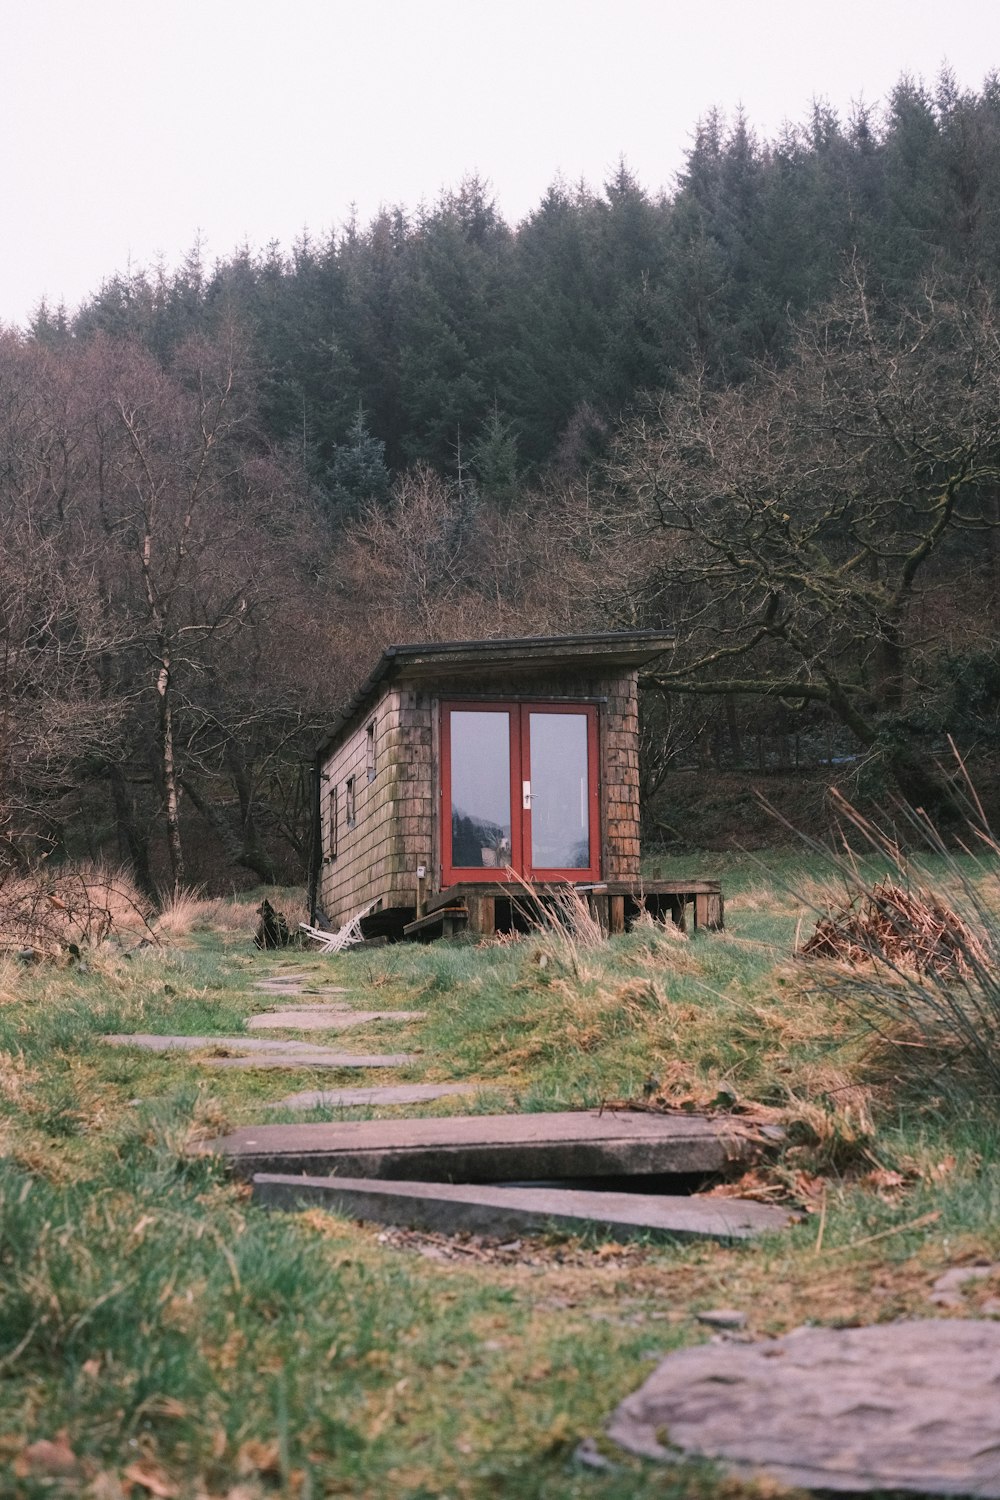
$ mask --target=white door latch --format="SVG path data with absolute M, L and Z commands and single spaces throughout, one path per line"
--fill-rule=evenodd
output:
M 530 781 L 526 780 L 522 782 L 522 806 L 524 810 L 530 810 L 531 806 L 531 785 Z

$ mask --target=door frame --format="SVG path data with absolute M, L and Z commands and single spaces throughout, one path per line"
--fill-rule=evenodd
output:
M 455 698 L 440 702 L 439 725 L 440 738 L 439 827 L 442 890 L 458 883 L 503 883 L 513 880 L 573 882 L 583 884 L 600 881 L 602 845 L 600 737 L 599 706 L 592 701 L 529 699 Z M 491 869 L 456 866 L 452 863 L 451 801 L 452 769 L 450 718 L 452 712 L 507 712 L 510 732 L 511 866 Z M 523 806 L 523 782 L 530 781 L 530 713 L 581 714 L 587 718 L 589 842 L 589 865 L 585 868 L 562 869 L 536 868 L 531 865 L 531 810 Z

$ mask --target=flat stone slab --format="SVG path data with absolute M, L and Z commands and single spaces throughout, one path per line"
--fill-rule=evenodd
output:
M 295 996 L 300 994 L 333 995 L 342 995 L 350 992 L 346 987 L 319 984 L 305 976 L 296 975 L 274 976 L 254 982 L 253 989 L 267 993 Z
M 1000 1262 L 957 1266 L 948 1270 L 934 1282 L 929 1301 L 939 1306 L 959 1309 L 965 1305 L 964 1293 L 972 1289 L 975 1283 L 985 1279 L 1000 1277 Z M 993 1308 L 989 1306 L 988 1311 L 993 1312 Z M 997 1299 L 990 1298 L 991 1303 Z
M 317 1204 L 364 1220 L 448 1233 L 463 1231 L 492 1235 L 515 1235 L 557 1228 L 577 1233 L 589 1227 L 602 1227 L 618 1240 L 653 1234 L 681 1238 L 745 1239 L 754 1234 L 786 1227 L 790 1215 L 772 1206 L 750 1201 L 546 1188 L 502 1187 L 374 1181 L 354 1178 L 258 1174 L 253 1177 L 253 1198 L 264 1206 L 292 1210 Z
M 179 1051 L 215 1054 L 197 1057 L 197 1062 L 222 1067 L 396 1067 L 408 1065 L 416 1060 L 414 1056 L 405 1053 L 368 1055 L 344 1053 L 309 1042 L 244 1037 L 178 1036 L 135 1033 L 105 1035 L 102 1040 L 113 1046 L 134 1047 L 158 1053 Z
M 290 1095 L 274 1103 L 271 1108 L 306 1109 L 322 1107 L 338 1108 L 385 1105 L 401 1105 L 423 1102 L 458 1094 L 472 1094 L 485 1090 L 483 1085 L 457 1081 L 450 1083 L 387 1085 L 366 1088 L 350 1088 L 338 1090 L 312 1090 Z
M 404 1053 L 384 1054 L 362 1054 L 338 1052 L 328 1048 L 316 1047 L 282 1055 L 213 1056 L 196 1059 L 200 1065 L 223 1069 L 275 1069 L 298 1070 L 324 1068 L 341 1069 L 391 1068 L 409 1066 L 419 1060 L 413 1055 Z
M 766 1476 L 789 1486 L 840 1492 L 899 1491 L 928 1495 L 1000 1497 L 1000 1322 L 950 1319 L 902 1322 L 858 1329 L 800 1328 L 781 1339 L 751 1344 L 723 1343 L 682 1350 L 667 1357 L 640 1389 L 620 1404 L 610 1421 L 608 1435 L 631 1452 L 674 1463 L 679 1456 L 712 1458 L 740 1477 Z
M 252 1016 L 246 1023 L 250 1030 L 284 1029 L 311 1030 L 345 1030 L 360 1025 L 381 1021 L 407 1021 L 423 1019 L 426 1015 L 425 1011 L 346 1010 L 342 1007 L 338 1008 L 317 1005 L 298 1009 L 267 1012 Z
M 372 1178 L 473 1183 L 656 1173 L 708 1174 L 722 1172 L 735 1161 L 753 1160 L 759 1149 L 753 1131 L 733 1122 L 691 1115 L 657 1115 L 648 1112 L 579 1112 L 462 1116 L 430 1119 L 246 1126 L 200 1148 L 227 1157 L 233 1170 L 243 1177 L 262 1172 L 290 1172 Z

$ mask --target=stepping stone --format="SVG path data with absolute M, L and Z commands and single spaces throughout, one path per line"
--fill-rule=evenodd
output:
M 254 983 L 253 989 L 268 993 L 292 996 L 303 994 L 330 995 L 340 995 L 349 993 L 348 989 L 340 986 L 322 985 L 298 975 L 268 977 Z
M 137 1033 L 108 1035 L 102 1038 L 107 1043 L 119 1046 L 134 1046 L 154 1052 L 183 1051 L 198 1051 L 212 1048 L 243 1053 L 283 1054 L 322 1050 L 317 1044 L 298 1040 L 252 1038 L 243 1036 L 233 1037 L 166 1035 Z
M 742 1200 L 589 1191 L 570 1189 L 454 1185 L 441 1183 L 383 1182 L 353 1178 L 258 1174 L 253 1177 L 253 1198 L 264 1206 L 289 1210 L 318 1205 L 361 1219 L 447 1233 L 464 1232 L 508 1236 L 557 1228 L 576 1233 L 595 1226 L 609 1231 L 615 1239 L 629 1239 L 651 1234 L 682 1238 L 744 1239 L 754 1234 L 786 1227 L 790 1215 L 772 1206 Z
M 214 1051 L 216 1055 L 197 1058 L 199 1062 L 210 1066 L 231 1067 L 395 1067 L 408 1065 L 416 1060 L 414 1056 L 400 1053 L 369 1056 L 341 1052 L 309 1042 L 241 1037 L 177 1036 L 136 1033 L 106 1035 L 101 1039 L 111 1045 L 138 1048 L 158 1053 L 175 1051 L 198 1052 Z
M 338 1090 L 312 1090 L 291 1095 L 273 1104 L 271 1108 L 308 1109 L 321 1107 L 338 1108 L 408 1104 L 429 1101 L 455 1094 L 470 1094 L 482 1091 L 486 1086 L 472 1083 L 453 1082 L 434 1084 L 411 1084 L 376 1086 L 369 1088 L 353 1088 Z
M 1000 1263 L 957 1266 L 948 1270 L 934 1282 L 929 1301 L 939 1306 L 954 1308 L 962 1307 L 965 1301 L 963 1293 L 971 1288 L 975 1282 L 1000 1275 Z
M 305 1009 L 266 1012 L 252 1016 L 247 1022 L 248 1029 L 256 1030 L 285 1028 L 303 1030 L 343 1030 L 360 1025 L 382 1020 L 405 1021 L 424 1019 L 426 1011 L 404 1011 L 364 1010 L 354 1011 L 324 1006 L 313 1006 Z
M 327 1048 L 313 1048 L 284 1055 L 260 1055 L 198 1058 L 199 1064 L 222 1069 L 259 1069 L 274 1068 L 297 1069 L 333 1068 L 337 1069 L 392 1068 L 410 1066 L 418 1060 L 414 1055 L 404 1053 L 363 1055 L 352 1053 L 340 1053 Z
M 658 1115 L 647 1112 L 580 1112 L 462 1116 L 430 1119 L 271 1125 L 241 1128 L 200 1148 L 227 1157 L 233 1170 L 246 1178 L 260 1172 L 297 1172 L 371 1178 L 461 1182 L 522 1181 L 654 1173 L 712 1174 L 725 1171 L 733 1162 L 755 1159 L 761 1149 L 753 1130 L 738 1123 L 690 1115 Z
M 614 1440 L 633 1453 L 674 1463 L 681 1455 L 713 1458 L 738 1477 L 765 1477 L 784 1486 L 843 1492 L 909 1492 L 923 1495 L 1000 1496 L 1000 1322 L 950 1319 L 901 1322 L 860 1329 L 800 1328 L 781 1339 L 751 1344 L 723 1343 L 682 1350 L 667 1357 L 643 1386 L 618 1406 L 607 1431 Z

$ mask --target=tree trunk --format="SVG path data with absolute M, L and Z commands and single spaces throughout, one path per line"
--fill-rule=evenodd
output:
M 170 862 L 172 894 L 176 898 L 184 881 L 184 862 L 179 820 L 179 790 L 176 770 L 172 706 L 170 694 L 170 657 L 168 648 L 161 644 L 161 664 L 157 677 L 157 691 L 159 699 L 160 744 L 165 804 L 168 853 Z
M 229 737 L 226 747 L 226 759 L 239 800 L 242 836 L 241 863 L 258 874 L 265 884 L 278 884 L 278 878 L 271 856 L 261 842 L 254 814 L 254 806 L 251 782 L 244 757 L 235 741 Z
M 203 796 L 195 784 L 188 778 L 182 778 L 182 785 L 196 810 L 217 836 L 228 858 L 235 863 L 251 870 L 265 884 L 273 885 L 278 883 L 273 865 L 266 851 L 258 845 L 249 845 L 235 833 L 224 813 Z
M 113 764 L 109 768 L 108 773 L 116 821 L 118 841 L 121 857 L 127 861 L 141 890 L 154 901 L 159 898 L 152 875 L 148 835 L 135 816 L 134 802 L 121 765 Z
M 906 802 L 912 807 L 923 810 L 939 823 L 953 823 L 964 816 L 964 811 L 953 786 L 945 775 L 936 767 L 927 763 L 909 747 L 896 747 L 886 755 L 886 763 L 898 788 Z

